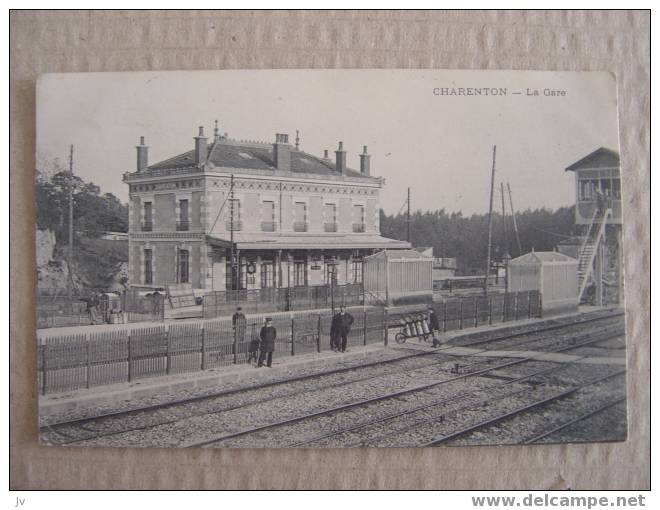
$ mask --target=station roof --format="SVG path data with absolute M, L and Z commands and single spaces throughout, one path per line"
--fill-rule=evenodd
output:
M 221 138 L 208 144 L 207 152 L 207 162 L 217 167 L 241 168 L 255 170 L 277 170 L 273 150 L 273 145 L 264 142 L 239 141 Z M 336 168 L 335 161 L 318 157 L 291 147 L 291 160 L 290 167 L 292 173 L 298 173 L 328 175 L 340 175 Z M 182 168 L 187 168 L 195 165 L 195 151 L 191 150 L 173 157 L 149 166 L 149 170 L 158 170 Z M 343 175 L 350 177 L 370 178 L 360 172 L 348 167 Z
M 354 235 L 330 234 L 306 235 L 250 234 L 234 233 L 234 241 L 237 249 L 266 250 L 306 249 L 310 250 L 353 249 L 368 248 L 366 249 L 409 248 L 411 243 L 391 239 L 378 235 L 360 234 Z M 230 247 L 229 236 L 207 236 L 208 242 L 213 245 L 225 247 Z M 416 258 L 420 255 L 416 251 Z
M 584 169 L 615 168 L 620 167 L 620 160 L 618 152 L 602 147 L 599 148 L 565 169 L 567 171 L 574 171 Z

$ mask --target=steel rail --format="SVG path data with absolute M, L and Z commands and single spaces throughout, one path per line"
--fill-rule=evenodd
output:
M 411 414 L 430 408 L 456 401 L 484 391 L 484 387 L 473 390 L 467 390 L 451 396 L 401 412 L 349 427 L 349 428 L 324 434 L 310 439 L 287 445 L 287 447 L 298 447 L 343 434 L 352 432 Z M 512 378 L 506 381 L 496 384 L 493 388 L 499 388 L 526 380 L 548 372 L 557 372 L 571 367 L 574 363 L 559 366 L 555 366 L 547 368 L 516 378 Z M 497 400 L 517 394 L 525 390 L 520 390 L 502 396 L 496 397 Z M 358 446 L 362 445 L 363 441 L 359 441 L 345 445 L 348 447 Z M 398 430 L 394 432 L 399 432 L 402 430 Z
M 438 386 L 459 380 L 477 376 L 485 373 L 530 361 L 537 361 L 533 358 L 529 357 L 503 363 L 494 367 L 490 367 L 467 374 L 460 375 L 445 380 L 428 383 L 367 399 L 360 400 L 349 404 L 344 404 L 332 408 L 282 420 L 272 423 L 246 429 L 216 437 L 212 439 L 187 444 L 186 447 L 204 447 L 228 440 L 266 430 L 292 424 L 309 419 L 328 415 L 358 407 L 395 398 L 415 392 L 423 391 Z M 604 340 L 604 338 L 593 339 L 550 352 L 551 353 L 561 352 Z M 621 335 L 621 333 L 613 333 L 608 339 Z M 582 337 L 594 336 L 592 332 Z
M 298 447 L 325 439 L 371 426 L 430 408 L 447 403 L 479 393 L 482 389 L 463 391 L 457 395 L 443 399 L 408 410 L 371 421 L 353 426 L 347 429 L 332 432 L 293 444 L 287 445 L 287 447 Z M 520 382 L 549 372 L 554 373 L 576 366 L 579 361 L 589 357 L 585 355 L 573 361 L 558 367 L 555 366 L 539 370 L 530 374 L 516 378 L 512 378 L 493 387 L 498 388 L 511 384 Z M 348 447 L 361 446 L 365 442 L 359 441 L 345 445 Z M 517 392 L 496 398 L 498 400 L 519 392 Z M 423 423 L 425 421 L 415 422 L 415 425 Z M 400 429 L 394 432 L 400 432 Z
M 368 368 L 390 364 L 417 357 L 430 356 L 440 353 L 450 347 L 446 347 L 430 351 L 425 351 L 386 360 L 382 360 L 352 367 L 345 367 L 308 374 L 287 379 L 281 379 L 222 391 L 210 394 L 185 398 L 138 408 L 119 410 L 76 419 L 43 424 L 40 429 L 70 426 L 76 426 L 104 419 L 108 419 L 164 409 L 184 404 L 200 402 L 207 400 L 244 393 L 249 391 L 262 389 L 295 382 L 303 381 Z M 614 313 L 609 315 L 594 317 L 575 322 L 553 325 L 510 334 L 504 334 L 492 337 L 490 339 L 459 346 L 465 347 L 479 343 L 495 342 L 501 340 L 518 336 L 542 334 L 547 331 L 610 319 L 622 315 L 622 313 Z
M 477 430 L 500 422 L 524 413 L 528 411 L 571 395 L 584 388 L 618 376 L 626 373 L 625 369 L 582 384 L 581 385 L 572 387 L 556 395 L 524 406 L 511 411 L 500 414 L 446 435 L 439 437 L 421 446 L 435 446 L 441 443 L 445 443 L 456 438 L 473 432 Z
M 532 444 L 536 443 L 540 440 L 552 435 L 572 425 L 617 405 L 628 400 L 624 397 L 603 405 L 591 411 L 569 421 L 559 425 L 550 430 L 533 437 L 522 442 L 522 444 Z
M 62 445 L 72 444 L 126 433 L 174 423 L 185 419 L 212 414 L 227 412 L 253 405 L 257 405 L 266 402 L 312 393 L 316 391 L 340 388 L 348 385 L 399 374 L 403 372 L 419 370 L 439 365 L 447 360 L 432 362 L 416 367 L 410 367 L 341 382 L 325 388 L 314 388 L 284 395 L 272 396 L 251 402 L 227 406 L 221 409 L 192 413 L 187 416 L 175 418 L 123 429 L 102 434 L 98 434 L 82 438 L 74 438 L 70 435 L 57 429 L 71 426 L 69 421 L 57 426 L 46 425 L 42 428 L 68 439 L 68 441 L 60 441 L 55 444 Z M 84 423 L 75 424 L 81 429 L 91 433 L 97 432 L 85 426 L 91 423 L 121 416 L 122 411 L 118 411 L 118 416 L 106 416 L 99 418 L 84 419 Z M 153 408 L 128 411 L 125 413 L 134 413 L 159 411 Z M 182 401 L 177 405 L 183 405 L 194 403 Z M 397 360 L 407 360 L 415 356 L 408 356 Z M 223 398 L 215 395 L 209 398 Z

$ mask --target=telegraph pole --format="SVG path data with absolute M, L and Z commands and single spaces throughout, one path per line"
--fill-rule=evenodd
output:
M 68 273 L 67 290 L 69 305 L 72 310 L 73 308 L 73 263 L 72 265 L 73 257 L 73 155 L 74 147 L 72 144 L 70 147 L 69 169 L 68 182 L 68 206 L 69 210 L 68 239 L 68 255 L 67 259 Z
M 410 242 L 410 229 L 411 215 L 410 210 L 411 212 L 410 203 L 410 187 L 408 187 L 407 192 L 407 242 Z
M 516 237 L 517 244 L 518 250 L 518 255 L 522 255 L 522 251 L 521 246 L 517 225 L 516 216 L 512 200 L 512 196 L 511 189 L 509 183 L 507 183 L 511 212 L 512 212 L 513 224 Z
M 500 184 L 501 197 L 502 213 L 503 237 L 504 253 L 502 254 L 503 258 L 507 254 L 509 249 L 508 240 L 508 236 L 506 220 L 505 205 L 504 185 L 502 181 Z
M 230 195 L 229 199 L 230 211 L 230 251 L 231 285 L 231 289 L 234 290 L 236 289 L 236 264 L 235 257 L 234 234 L 234 176 L 235 175 L 231 174 L 230 183 Z
M 494 193 L 495 164 L 496 158 L 496 147 L 494 144 L 493 149 L 491 180 L 490 195 L 490 200 L 488 222 L 488 238 L 487 255 L 484 282 L 484 293 L 487 294 L 488 288 L 488 278 L 490 269 L 491 261 L 492 228 L 493 197 Z

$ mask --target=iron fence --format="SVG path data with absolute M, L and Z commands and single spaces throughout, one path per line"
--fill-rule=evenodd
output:
M 537 291 L 524 291 L 516 293 L 481 295 L 448 298 L 432 304 L 442 331 L 450 331 L 522 319 L 541 317 L 542 313 L 541 302 L 541 294 Z M 392 327 L 398 324 L 407 316 L 421 313 L 425 310 L 408 310 L 390 314 L 389 323 Z
M 72 302 L 65 296 L 39 295 L 37 299 L 37 328 L 39 329 L 111 323 L 155 321 L 164 321 L 164 295 L 156 293 L 144 294 L 132 288 L 120 294 L 97 292 L 98 298 L 92 311 L 90 302 L 91 294 L 85 296 L 79 295 L 73 297 Z
M 333 305 L 355 306 L 364 304 L 364 292 L 361 284 L 347 284 L 332 287 L 328 285 L 316 286 L 306 286 L 282 288 L 268 288 L 249 290 L 215 291 L 205 294 L 203 301 L 203 317 L 207 319 L 221 317 L 233 314 L 240 305 L 245 313 L 254 314 L 329 308 Z
M 265 321 L 265 315 L 251 317 L 234 326 L 230 318 L 143 327 L 127 327 L 110 331 L 46 336 L 40 339 L 38 347 L 38 380 L 41 394 L 49 394 L 172 374 L 206 370 L 226 366 L 248 363 L 250 343 L 258 338 Z M 331 311 L 321 313 L 301 312 L 271 318 L 277 333 L 274 354 L 275 358 L 330 350 Z M 351 312 L 355 319 L 348 338 L 348 347 L 384 342 L 387 316 L 383 309 L 361 309 Z

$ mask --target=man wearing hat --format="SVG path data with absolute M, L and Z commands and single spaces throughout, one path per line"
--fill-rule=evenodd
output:
M 428 305 L 428 326 L 433 338 L 433 347 L 439 347 L 440 343 L 436 336 L 435 332 L 440 330 L 439 322 L 436 314 L 434 309 L 432 305 Z
M 236 311 L 232 317 L 232 322 L 234 338 L 234 345 L 232 349 L 236 349 L 234 348 L 245 341 L 245 335 L 247 326 L 247 322 L 246 317 L 242 311 L 242 307 L 238 306 Z
M 354 320 L 353 316 L 345 311 L 345 307 L 342 305 L 339 312 L 333 317 L 331 325 L 331 345 L 334 351 L 346 352 L 347 338 Z
M 257 367 L 262 367 L 265 359 L 267 367 L 271 367 L 273 352 L 275 348 L 276 330 L 272 323 L 272 319 L 269 317 L 265 319 L 265 324 L 261 329 L 260 333 L 261 345 L 260 353 Z

